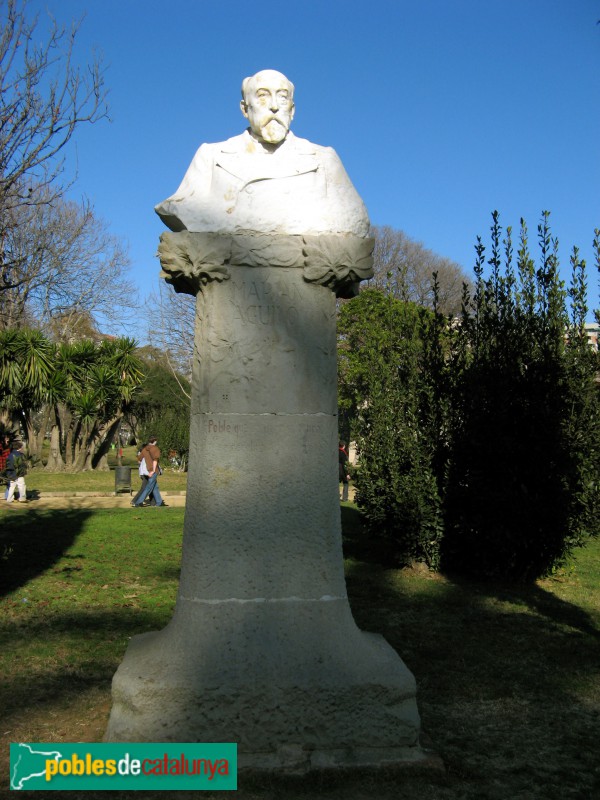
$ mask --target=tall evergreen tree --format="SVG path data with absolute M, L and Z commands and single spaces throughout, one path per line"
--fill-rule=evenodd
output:
M 474 300 L 465 304 L 452 361 L 451 423 L 451 446 L 445 508 L 444 564 L 449 568 L 481 577 L 498 577 L 528 581 L 544 574 L 563 561 L 575 546 L 600 530 L 598 508 L 586 483 L 597 475 L 598 411 L 591 399 L 597 395 L 596 383 L 597 357 L 588 344 L 583 324 L 586 313 L 584 266 L 575 251 L 573 262 L 574 276 L 570 292 L 572 312 L 569 319 L 566 288 L 559 276 L 558 246 L 550 231 L 548 212 L 544 212 L 538 231 L 540 258 L 536 269 L 529 253 L 526 226 L 522 222 L 516 271 L 513 266 L 511 232 L 508 228 L 502 241 L 498 215 L 493 214 L 489 277 L 484 278 L 484 247 L 479 241 Z

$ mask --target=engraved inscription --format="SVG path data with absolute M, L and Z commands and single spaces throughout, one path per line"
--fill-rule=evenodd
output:
M 239 434 L 241 426 L 237 423 L 230 423 L 223 420 L 215 420 L 211 418 L 208 421 L 208 432 L 217 434 L 222 433 L 230 433 Z
M 305 454 L 309 454 L 314 448 L 315 440 L 319 437 L 322 432 L 321 426 L 314 424 L 309 424 L 305 426 L 301 436 L 300 447 L 301 451 Z
M 330 292 L 306 283 L 298 270 L 255 267 L 238 267 L 232 273 L 229 281 L 209 290 L 206 295 L 212 302 L 198 305 L 198 334 L 204 359 L 199 369 L 201 383 L 200 408 L 212 415 L 236 412 L 296 412 L 305 407 L 330 412 L 332 408 L 323 409 L 320 399 L 326 387 L 336 386 L 335 359 L 334 300 Z M 288 376 L 276 392 L 270 387 L 274 375 Z M 210 435 L 216 430 L 212 427 L 203 429 Z
M 260 280 L 250 280 L 238 281 L 232 286 L 233 294 L 231 301 L 234 308 L 234 318 L 246 324 L 271 326 L 282 324 L 289 328 L 295 328 L 299 320 L 299 313 L 298 306 L 302 299 L 299 287 L 291 284 L 287 281 L 271 280 L 264 278 Z

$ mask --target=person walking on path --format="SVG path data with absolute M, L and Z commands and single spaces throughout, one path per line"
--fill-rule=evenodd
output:
M 146 449 L 148 445 L 146 442 L 140 449 L 137 454 L 137 457 L 139 465 L 138 472 L 141 482 L 140 488 L 131 502 L 132 506 L 136 504 L 146 487 L 149 479 L 148 475 L 149 473 L 148 466 L 146 460 Z M 156 505 L 156 501 L 153 494 L 151 495 L 149 500 L 147 499 L 146 505 Z
M 346 450 L 345 442 L 341 441 L 339 444 L 339 480 L 342 484 L 342 501 L 348 501 L 349 491 L 349 484 L 350 476 L 348 473 L 348 460 L 349 462 L 348 454 Z
M 158 477 L 160 473 L 160 450 L 157 445 L 157 437 L 154 436 L 149 438 L 148 443 L 143 453 L 148 471 L 148 482 L 145 487 L 132 503 L 133 507 L 140 507 L 149 495 L 153 494 L 157 506 L 162 506 L 166 505 L 162 500 L 157 482 Z
M 8 493 L 5 502 L 10 503 L 14 502 L 15 490 L 18 490 L 20 503 L 27 503 L 26 492 L 25 475 L 27 471 L 26 457 L 22 451 L 23 444 L 19 441 L 15 441 L 6 462 L 6 473 L 9 480 Z

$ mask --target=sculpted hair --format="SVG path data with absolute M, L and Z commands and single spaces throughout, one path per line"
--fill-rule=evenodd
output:
M 257 76 L 264 72 L 275 72 L 283 77 L 286 81 L 288 85 L 290 93 L 290 99 L 293 101 L 295 87 L 293 83 L 284 75 L 276 70 L 261 70 L 254 75 L 245 78 L 242 83 L 241 90 L 242 99 L 246 104 L 246 95 L 251 89 L 252 84 L 255 80 Z

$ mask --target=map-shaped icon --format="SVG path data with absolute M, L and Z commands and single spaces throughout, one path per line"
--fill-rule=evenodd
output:
M 24 790 L 38 788 L 26 782 L 30 781 L 37 784 L 36 778 L 42 778 L 45 784 L 46 768 L 46 761 L 51 760 L 57 761 L 63 757 L 59 751 L 46 751 L 34 750 L 28 743 L 11 744 L 11 765 L 10 786 L 11 790 Z

